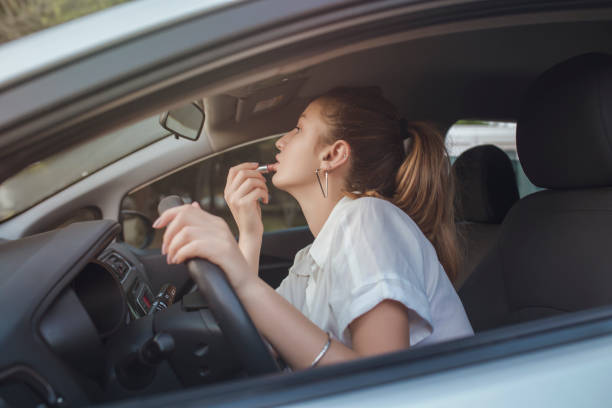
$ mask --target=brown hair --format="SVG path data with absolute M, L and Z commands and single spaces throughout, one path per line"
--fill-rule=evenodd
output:
M 315 100 L 321 104 L 322 117 L 328 126 L 328 131 L 322 140 L 331 143 L 337 140 L 345 140 L 351 146 L 350 167 L 345 194 L 353 198 L 368 196 L 386 199 L 400 208 L 412 218 L 435 248 L 438 258 L 450 280 L 454 282 L 461 260 L 454 218 L 454 184 L 451 165 L 444 143 L 444 139 L 434 126 L 424 122 L 400 122 L 396 108 L 382 96 L 380 89 L 376 87 L 356 88 L 334 88 Z M 409 146 L 406 154 L 404 147 L 404 138 L 409 136 Z

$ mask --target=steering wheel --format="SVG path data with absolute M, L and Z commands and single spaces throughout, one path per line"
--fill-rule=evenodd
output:
M 272 373 L 280 371 L 279 367 L 246 311 L 222 270 L 216 265 L 204 259 L 192 259 L 187 262 L 189 273 L 206 299 L 212 313 L 238 359 L 243 365 L 248 375 L 258 375 Z M 159 202 L 158 209 L 159 214 L 172 207 L 183 205 L 181 197 L 174 195 L 166 197 Z

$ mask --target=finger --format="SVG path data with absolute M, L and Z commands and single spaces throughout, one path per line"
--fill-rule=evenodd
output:
M 244 203 L 248 203 L 254 201 L 255 201 L 260 198 L 261 198 L 264 203 L 268 204 L 269 199 L 267 190 L 261 189 L 262 188 L 257 188 L 253 190 L 248 194 L 240 200 Z
M 197 211 L 204 214 L 204 210 L 196 210 L 193 206 L 189 205 L 184 205 L 179 208 L 171 221 L 167 225 L 162 240 L 162 254 L 167 254 L 168 246 L 174 237 L 185 225 L 194 223 L 195 222 L 193 214 Z
M 267 193 L 268 189 L 265 181 L 254 179 L 247 179 L 238 189 L 235 193 L 231 195 L 232 200 L 237 202 L 239 201 L 253 190 L 257 188 L 264 189 Z
M 228 187 L 228 191 L 230 194 L 234 191 L 238 190 L 241 185 L 249 179 L 251 178 L 265 182 L 265 177 L 260 173 L 255 170 L 241 169 L 236 175 L 231 183 Z
M 181 230 L 177 232 L 175 236 L 167 244 L 167 263 L 173 263 L 174 258 L 178 250 L 184 246 L 197 239 L 201 240 L 206 236 L 206 232 L 196 227 L 184 226 Z
M 265 183 L 266 181 L 265 177 L 260 173 L 254 170 L 241 170 L 236 176 L 232 182 L 227 188 L 226 195 L 229 197 L 233 195 L 243 184 L 250 180 L 257 180 Z
M 178 213 L 180 213 L 185 206 L 178 206 L 169 209 L 165 211 L 155 220 L 153 224 L 153 228 L 159 229 L 164 227 L 168 224 L 175 218 Z
M 233 180 L 233 179 L 240 170 L 245 169 L 256 169 L 259 163 L 257 162 L 245 162 L 231 167 L 228 172 L 228 180 Z
M 185 226 L 192 226 L 203 227 L 214 226 L 219 229 L 220 224 L 218 221 L 219 217 L 213 215 L 204 210 L 191 205 L 185 205 L 182 209 L 167 226 L 162 239 L 163 240 L 162 253 L 166 254 L 168 250 L 168 246 L 176 234 Z M 226 224 L 221 224 L 221 226 L 226 226 Z
M 199 202 L 195 201 L 193 201 L 191 205 L 196 208 L 200 209 L 201 207 L 200 208 Z
M 228 174 L 226 182 L 226 186 L 228 186 L 232 184 L 232 182 L 240 170 L 247 169 L 249 169 L 253 170 L 257 168 L 259 163 L 255 162 L 245 162 L 247 163 L 242 163 L 238 165 L 231 167 L 229 171 L 228 170 Z
M 190 242 L 183 246 L 179 249 L 171 260 L 171 263 L 179 264 L 187 261 L 194 258 L 204 259 L 211 260 L 209 255 L 213 253 L 211 246 L 210 246 L 199 240 L 195 240 Z

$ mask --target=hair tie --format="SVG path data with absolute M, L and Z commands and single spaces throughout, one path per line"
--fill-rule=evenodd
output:
M 407 131 L 407 126 L 408 122 L 405 118 L 401 118 L 399 121 L 400 138 L 403 141 L 411 137 L 412 137 L 412 133 Z
M 408 122 L 404 117 L 399 120 L 399 130 L 401 149 L 401 160 L 403 161 L 406 159 L 410 143 L 412 140 L 413 133 L 407 131 Z

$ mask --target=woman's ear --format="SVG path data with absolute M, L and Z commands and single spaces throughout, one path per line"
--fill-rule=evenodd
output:
M 349 161 L 350 153 L 351 149 L 349 144 L 344 140 L 338 140 L 330 145 L 326 147 L 323 151 L 323 157 L 321 163 L 321 169 L 328 171 L 332 171 L 340 167 Z

